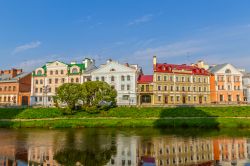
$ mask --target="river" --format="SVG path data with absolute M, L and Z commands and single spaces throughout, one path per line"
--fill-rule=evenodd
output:
M 0 166 L 21 166 L 32 165 L 57 166 L 62 165 L 69 166 L 73 165 L 96 166 L 136 166 L 144 164 L 160 166 L 181 165 L 208 165 L 241 165 L 250 166 L 250 130 L 213 130 L 177 129 L 173 130 L 167 129 L 141 128 L 134 129 L 128 128 L 111 129 L 107 128 L 87 128 L 85 129 L 0 129 Z

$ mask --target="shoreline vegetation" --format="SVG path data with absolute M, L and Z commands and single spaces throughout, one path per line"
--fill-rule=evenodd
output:
M 0 108 L 0 127 L 4 128 L 73 128 L 96 127 L 145 127 L 168 128 L 212 128 L 216 129 L 225 128 L 232 128 L 239 129 L 243 128 L 250 129 L 250 106 L 229 106 L 227 107 L 177 107 L 173 108 L 153 107 L 144 107 L 140 108 L 136 107 L 116 107 L 106 111 L 102 111 L 98 113 L 89 113 L 85 111 L 81 111 L 70 114 L 64 113 L 63 109 L 57 108 Z

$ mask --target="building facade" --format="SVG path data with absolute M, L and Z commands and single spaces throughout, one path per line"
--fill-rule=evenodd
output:
M 156 55 L 153 59 L 154 72 L 153 77 L 153 87 L 154 85 L 153 94 L 153 105 L 165 105 L 172 104 L 176 105 L 183 104 L 210 104 L 210 73 L 205 69 L 194 66 L 189 66 L 185 64 L 181 65 L 161 63 L 157 63 Z
M 50 62 L 46 63 L 45 65 L 41 67 L 36 69 L 32 74 L 31 89 L 31 104 L 34 105 L 53 106 L 54 102 L 53 101 L 53 97 L 56 93 L 59 86 L 65 83 L 82 83 L 86 81 L 90 81 L 90 74 L 91 70 L 95 69 L 95 64 L 94 60 L 86 58 L 82 61 L 82 63 L 71 62 L 70 64 L 67 64 L 63 62 L 58 61 Z
M 115 61 L 109 60 L 108 60 L 106 64 L 102 65 L 97 69 L 92 72 L 91 75 L 93 81 L 105 81 L 117 90 L 117 105 L 136 105 L 137 103 L 136 90 L 138 76 L 140 75 L 141 69 L 137 66 L 139 65 L 122 64 Z
M 137 86 L 137 97 L 138 105 L 152 105 L 153 103 L 153 99 L 152 101 L 153 95 L 153 75 L 141 75 L 138 77 Z
M 228 104 L 235 104 L 244 101 L 243 94 L 242 78 L 243 74 L 236 68 L 233 65 L 229 64 L 220 64 L 222 65 L 217 65 L 211 68 L 210 71 L 213 74 L 211 78 L 211 103 Z
M 250 73 L 244 73 L 243 78 L 243 89 L 244 101 L 248 103 L 250 103 Z
M 22 106 L 29 105 L 30 103 L 31 80 L 31 74 L 22 72 L 22 69 L 12 69 L 10 70 L 0 70 L 0 105 L 11 106 Z

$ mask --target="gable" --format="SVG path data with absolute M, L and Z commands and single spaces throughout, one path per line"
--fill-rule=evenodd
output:
M 227 65 L 224 65 L 216 71 L 214 72 L 217 74 L 224 74 L 228 71 L 229 71 L 233 74 L 235 74 L 242 75 L 242 74 L 237 68 L 230 64 L 225 64 Z
M 99 67 L 99 68 L 93 71 L 92 74 L 106 73 L 110 73 L 112 72 L 116 73 L 117 72 L 121 73 L 124 72 L 122 73 L 131 72 L 136 72 L 136 69 L 131 68 L 117 62 L 111 62 L 107 64 Z
M 68 65 L 62 62 L 58 61 L 54 61 L 54 62 L 47 63 L 46 66 L 49 67 L 53 68 L 54 67 L 67 67 Z

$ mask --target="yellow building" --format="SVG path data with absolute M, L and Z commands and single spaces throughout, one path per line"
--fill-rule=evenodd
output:
M 184 104 L 210 104 L 210 73 L 206 70 L 202 68 L 199 68 L 195 66 L 191 66 L 184 64 L 180 65 L 163 63 L 157 63 L 156 55 L 153 59 L 154 70 L 153 77 L 153 105 L 168 105 L 175 104 L 173 105 Z
M 140 75 L 137 82 L 137 97 L 138 105 L 152 105 L 153 103 L 153 99 L 152 101 L 153 95 L 153 75 Z

